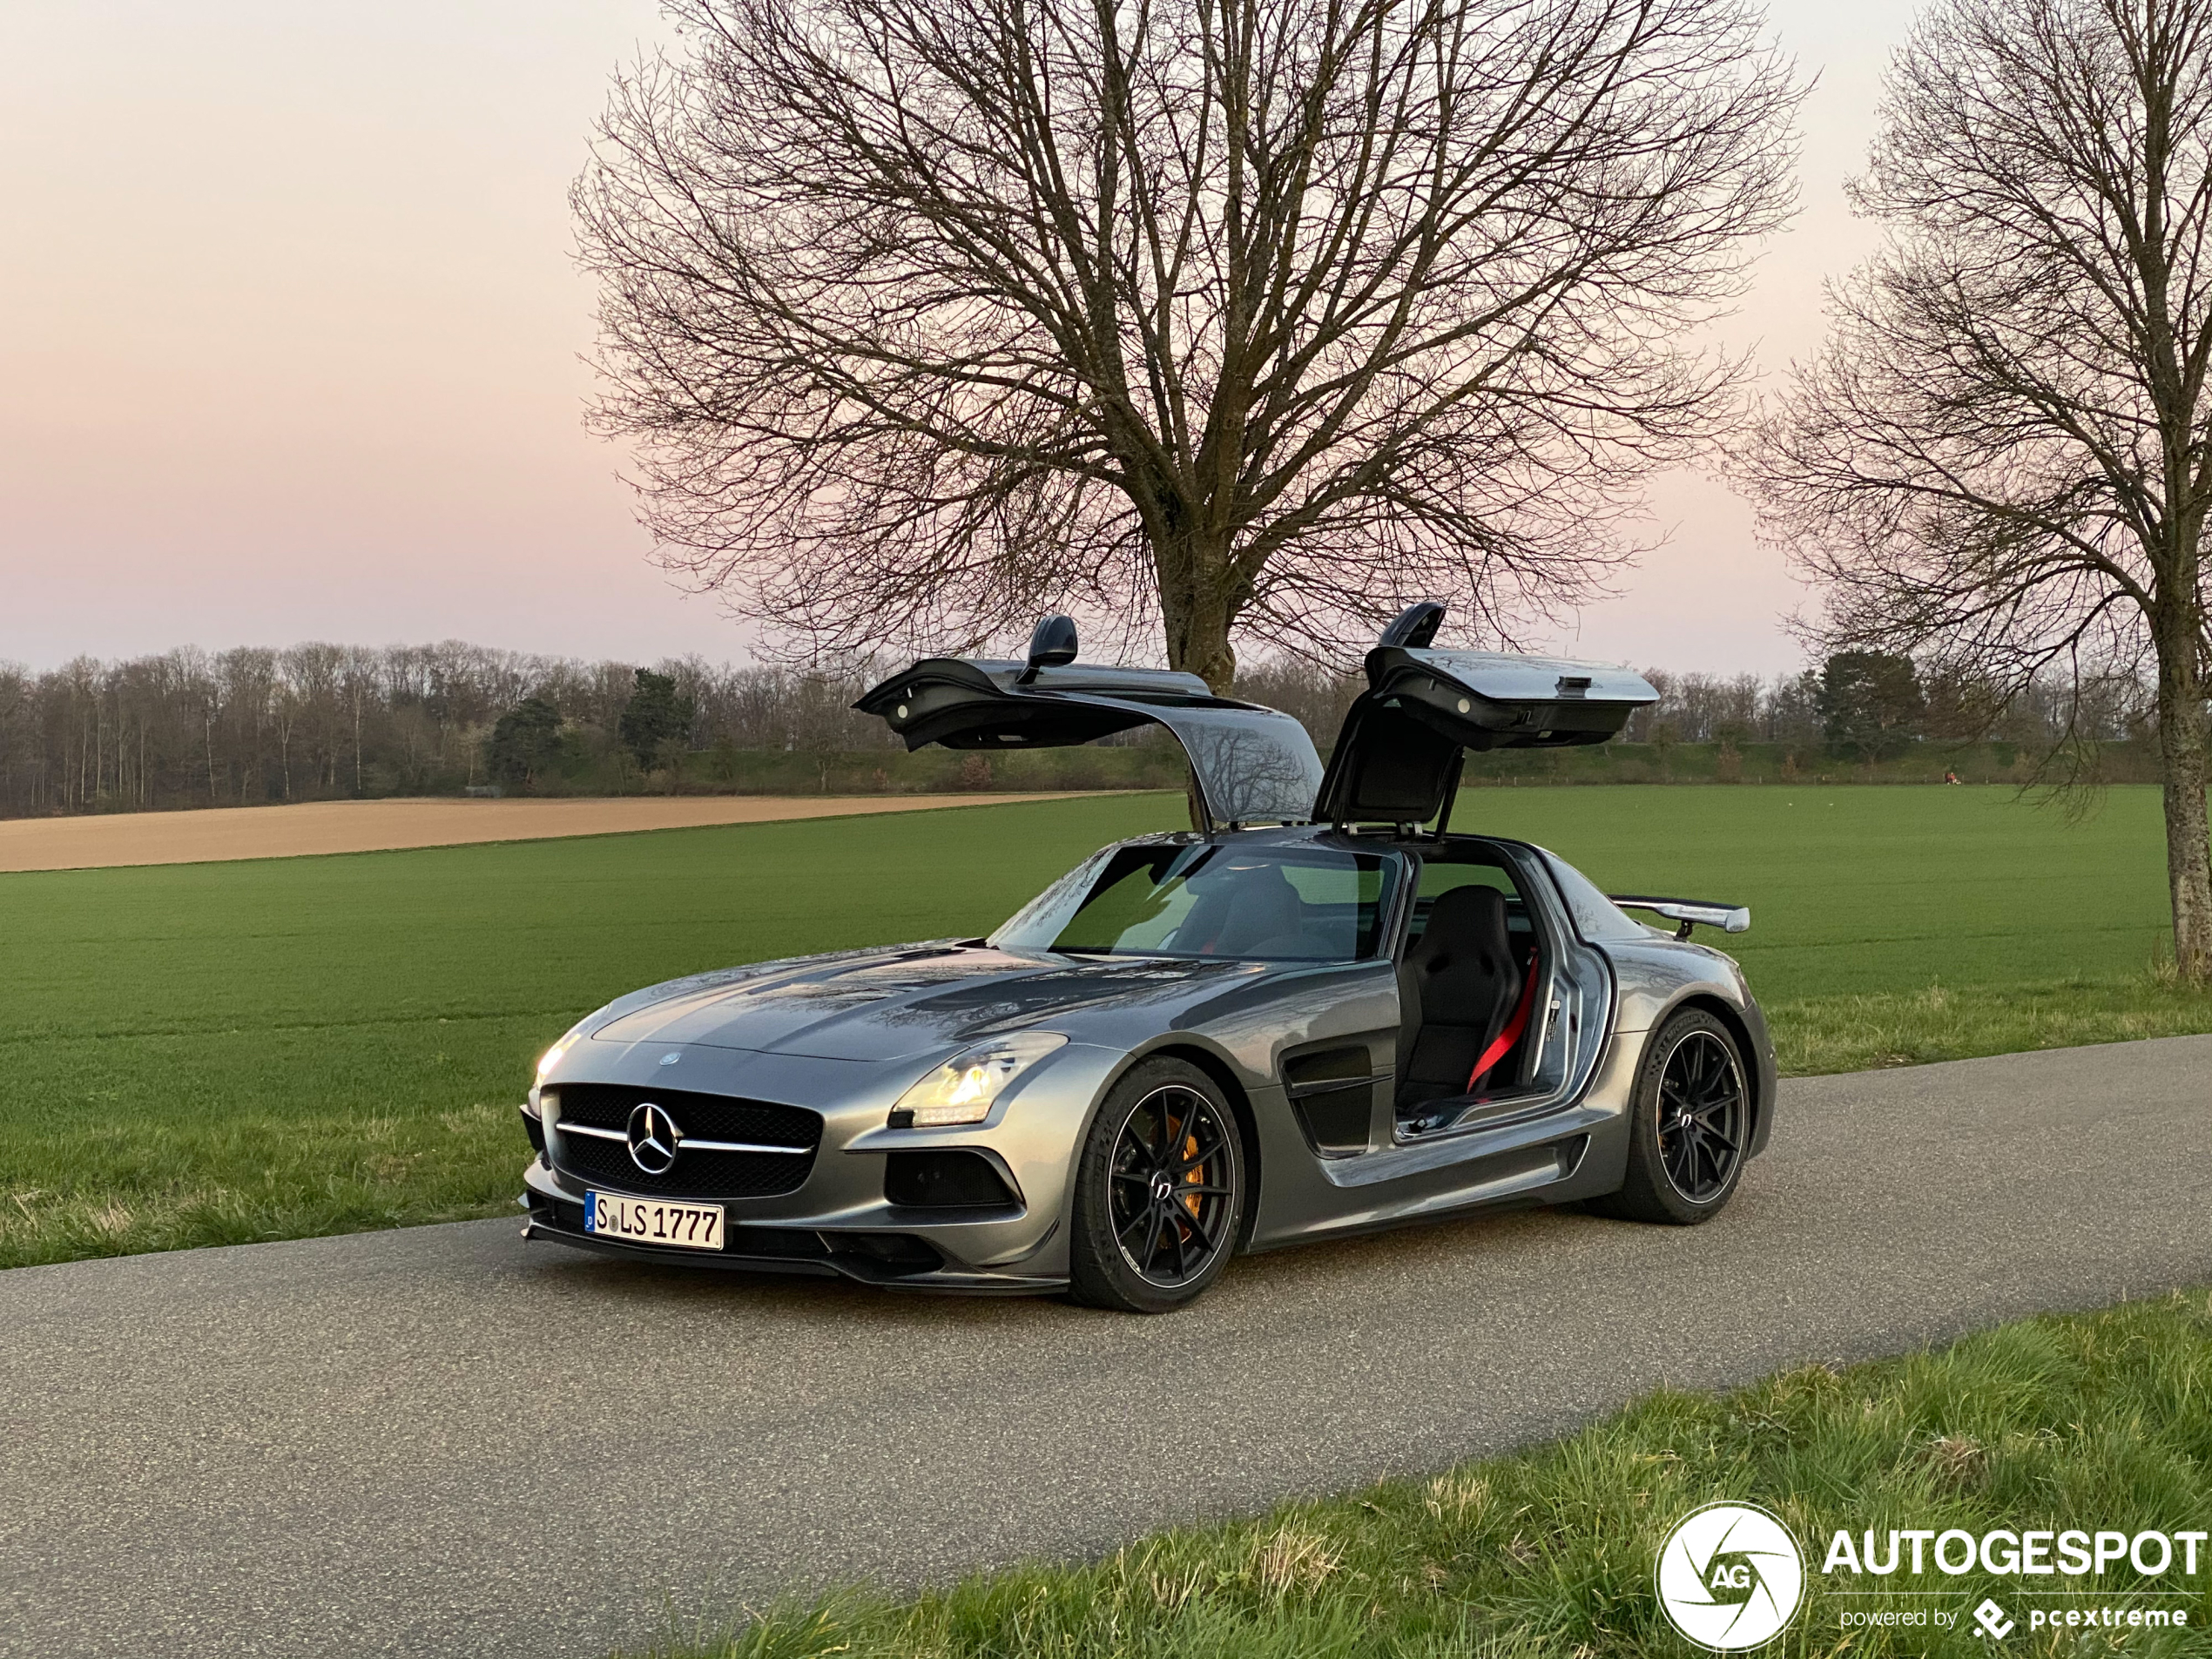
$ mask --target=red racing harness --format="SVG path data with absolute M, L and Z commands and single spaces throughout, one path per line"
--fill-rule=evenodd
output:
M 1534 1000 L 1537 981 L 1538 954 L 1532 950 L 1523 988 L 1510 1018 L 1501 1031 L 1483 1050 L 1471 1072 L 1466 1092 L 1471 1095 L 1479 1088 L 1490 1070 L 1501 1060 L 1521 1037 L 1527 1026 Z

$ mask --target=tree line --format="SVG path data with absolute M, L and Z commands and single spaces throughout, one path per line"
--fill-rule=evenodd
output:
M 0 664 L 0 813 L 12 815 L 253 804 L 361 796 L 454 793 L 494 782 L 489 742 L 501 719 L 532 698 L 556 711 L 563 759 L 593 765 L 613 787 L 633 786 L 656 757 L 623 743 L 623 714 L 639 693 L 639 671 L 626 664 L 586 662 L 449 643 L 376 649 L 313 643 L 283 650 L 243 648 L 212 653 L 189 648 L 121 661 L 81 658 L 46 673 Z M 871 744 L 878 735 L 806 676 L 685 660 L 647 671 L 691 709 L 683 732 L 655 734 L 662 740 L 756 746 Z
M 863 660 L 824 671 L 675 658 L 645 667 L 445 644 L 377 649 L 324 644 L 209 652 L 190 649 L 107 663 L 84 657 L 46 673 L 0 664 L 0 815 L 17 816 L 461 792 L 471 787 L 574 793 L 740 785 L 737 769 L 687 765 L 688 758 L 778 752 L 812 759 L 809 786 L 828 787 L 833 759 L 898 748 L 886 727 L 848 706 L 880 669 Z M 1885 757 L 1915 739 L 1996 737 L 2047 746 L 2146 735 L 2152 691 L 2133 681 L 2044 682 L 2003 698 L 1898 657 L 1842 652 L 1817 670 L 1767 679 L 1646 670 L 1661 701 L 1635 716 L 1623 738 L 1634 743 L 1774 742 L 1862 759 Z M 1295 714 L 1325 751 L 1359 682 L 1293 658 L 1253 658 L 1238 674 L 1237 694 Z
M 1633 744 L 1770 743 L 1853 761 L 1891 759 L 1919 741 L 1967 742 L 1991 740 L 2024 745 L 2063 762 L 2098 745 L 2155 737 L 2155 690 L 2128 673 L 2040 674 L 2019 684 L 1879 651 L 1849 651 L 1832 653 L 1817 667 L 1770 678 L 1747 673 L 1727 677 L 1647 667 L 1640 671 L 1659 693 L 1658 701 L 1633 713 L 1619 740 Z M 1277 659 L 1239 671 L 1236 694 L 1298 715 L 1325 752 L 1362 679 L 1326 673 L 1297 659 Z M 2074 773 L 2063 765 L 2048 772 L 2054 782 Z

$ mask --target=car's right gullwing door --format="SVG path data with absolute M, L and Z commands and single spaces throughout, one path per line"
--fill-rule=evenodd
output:
M 1443 607 L 1426 604 L 1408 608 L 1365 658 L 1368 686 L 1346 715 L 1321 786 L 1313 815 L 1319 821 L 1424 824 L 1438 818 L 1455 787 L 1464 750 L 1559 747 L 1602 743 L 1621 731 L 1634 711 L 1658 700 L 1656 689 L 1632 671 L 1604 664 L 1499 652 L 1434 648 L 1432 644 Z

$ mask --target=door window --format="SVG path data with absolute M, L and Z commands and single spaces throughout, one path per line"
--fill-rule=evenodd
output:
M 1521 890 L 1509 869 L 1495 859 L 1464 861 L 1428 859 L 1423 862 L 1406 941 L 1409 946 L 1422 935 L 1436 899 L 1447 890 L 1464 886 L 1486 886 L 1504 894 L 1509 930 L 1517 937 L 1528 934 L 1532 927 Z

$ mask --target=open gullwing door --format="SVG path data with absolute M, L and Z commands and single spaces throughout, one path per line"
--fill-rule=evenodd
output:
M 1348 711 L 1321 785 L 1313 816 L 1325 821 L 1424 824 L 1438 819 L 1457 784 L 1464 750 L 1558 747 L 1601 743 L 1620 732 L 1635 709 L 1656 702 L 1658 693 L 1641 675 L 1608 665 L 1498 652 L 1434 648 L 1432 642 L 1444 611 L 1440 604 L 1412 605 L 1393 623 L 1365 659 L 1367 688 Z
M 1311 738 L 1299 721 L 1276 710 L 1215 696 L 1198 676 L 1173 671 L 1076 664 L 1076 630 L 1068 618 L 1051 616 L 1039 624 L 1026 662 L 948 658 L 925 658 L 869 690 L 853 706 L 884 719 L 912 752 L 929 744 L 985 752 L 1075 745 L 1149 723 L 1174 734 L 1188 758 L 1211 826 L 1309 820 L 1323 770 Z

